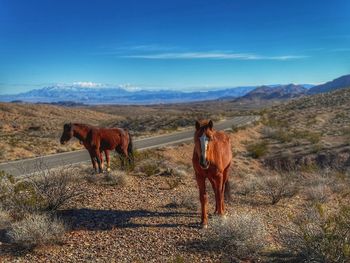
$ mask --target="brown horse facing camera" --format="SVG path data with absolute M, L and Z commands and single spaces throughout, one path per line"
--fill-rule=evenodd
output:
M 107 171 L 110 171 L 110 161 L 109 150 L 115 150 L 119 153 L 121 161 L 122 167 L 124 169 L 126 158 L 131 165 L 133 162 L 133 157 L 132 140 L 131 136 L 128 131 L 120 128 L 104 128 L 96 127 L 84 124 L 76 123 L 68 123 L 64 124 L 63 131 L 62 135 L 60 139 L 61 144 L 64 144 L 69 141 L 72 137 L 76 137 L 85 147 L 88 151 L 90 155 L 93 167 L 97 172 L 97 164 L 100 174 L 103 170 L 103 157 L 102 152 L 104 152 L 106 157 L 107 165 Z
M 216 131 L 213 127 L 213 122 L 210 120 L 203 120 L 201 121 L 196 121 L 195 125 L 196 129 L 194 136 L 194 149 L 192 161 L 198 186 L 201 205 L 201 223 L 204 228 L 206 228 L 208 223 L 207 206 L 208 200 L 208 196 L 206 192 L 206 187 L 205 180 L 208 178 L 213 188 L 215 194 L 216 206 L 215 213 L 219 215 L 224 215 L 224 195 L 229 198 L 229 182 L 228 184 L 229 170 L 232 159 L 231 145 L 229 136 L 221 131 Z

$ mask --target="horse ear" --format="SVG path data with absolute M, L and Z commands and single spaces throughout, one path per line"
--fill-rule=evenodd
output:
M 211 119 L 208 124 L 209 129 L 212 129 L 213 127 L 213 123 Z
M 195 124 L 196 130 L 199 130 L 200 128 L 200 124 L 198 120 L 197 120 Z

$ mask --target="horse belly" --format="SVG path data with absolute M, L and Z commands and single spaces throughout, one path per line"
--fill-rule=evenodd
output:
M 114 142 L 112 141 L 114 140 L 102 140 L 101 143 L 101 150 L 114 150 L 116 146 Z

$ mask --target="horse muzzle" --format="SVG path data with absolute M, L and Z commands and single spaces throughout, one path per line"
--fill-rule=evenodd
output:
M 210 165 L 209 161 L 207 161 L 204 157 L 203 159 L 203 155 L 202 157 L 201 155 L 199 163 L 202 169 L 208 169 L 209 167 L 209 163 Z

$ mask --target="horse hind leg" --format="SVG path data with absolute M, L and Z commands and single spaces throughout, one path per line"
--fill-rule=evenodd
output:
M 116 152 L 118 153 L 120 161 L 121 167 L 121 169 L 124 169 L 125 165 L 125 158 L 124 154 L 125 155 L 121 147 L 119 146 L 116 147 Z
M 110 158 L 109 151 L 107 150 L 105 150 L 105 154 L 107 165 L 107 172 L 110 172 L 111 168 L 110 170 Z
M 227 167 L 226 167 L 223 173 L 223 187 L 222 191 L 224 192 L 224 200 L 229 202 L 232 201 L 231 188 L 229 181 L 229 176 L 230 166 L 229 166 Z
M 100 160 L 101 164 L 100 165 L 100 171 L 101 169 L 100 173 L 102 171 L 103 173 L 104 167 L 104 163 L 102 151 L 100 151 Z

